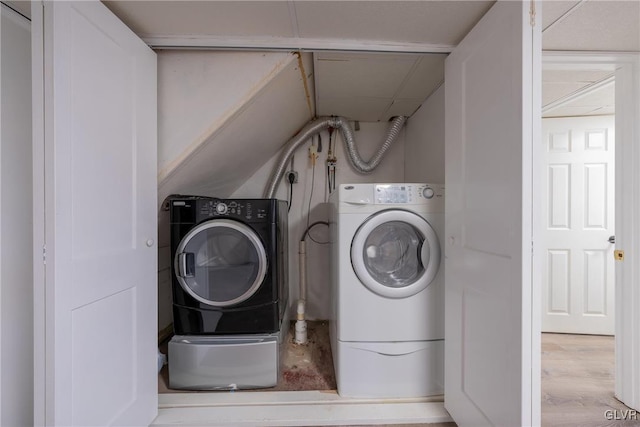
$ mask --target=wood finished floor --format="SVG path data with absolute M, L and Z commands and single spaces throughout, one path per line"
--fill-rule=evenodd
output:
M 605 411 L 617 409 L 618 419 L 622 418 L 622 412 L 629 409 L 614 397 L 614 377 L 615 373 L 614 354 L 614 338 L 609 336 L 558 334 L 544 333 L 542 337 L 542 426 L 570 426 L 591 427 L 614 426 L 640 426 L 640 420 L 606 420 Z

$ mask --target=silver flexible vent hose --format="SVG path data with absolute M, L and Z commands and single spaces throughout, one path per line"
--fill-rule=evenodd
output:
M 287 142 L 266 186 L 264 194 L 264 198 L 273 198 L 275 194 L 277 187 L 284 174 L 287 165 L 291 157 L 300 145 L 304 143 L 313 136 L 330 127 L 340 129 L 342 135 L 346 146 L 347 152 L 350 162 L 356 171 L 364 174 L 372 172 L 378 165 L 399 134 L 399 133 L 407 118 L 404 116 L 398 116 L 393 119 L 384 142 L 368 163 L 361 158 L 355 146 L 355 138 L 347 120 L 342 117 L 338 117 L 320 118 L 310 123 L 291 139 Z
M 366 174 L 371 172 L 378 166 L 387 150 L 389 149 L 397 137 L 407 118 L 404 116 L 397 116 L 392 121 L 388 131 L 385 141 L 371 159 L 367 162 L 363 160 L 359 154 L 355 145 L 355 139 L 351 128 L 346 120 L 341 117 L 337 118 L 340 129 L 346 146 L 349 159 L 353 167 L 360 173 Z
M 311 122 L 306 126 L 297 134 L 287 142 L 266 186 L 264 194 L 264 198 L 273 198 L 277 188 L 278 184 L 284 175 L 285 169 L 291 157 L 299 146 L 313 136 L 330 127 L 335 127 L 335 118 L 320 118 Z

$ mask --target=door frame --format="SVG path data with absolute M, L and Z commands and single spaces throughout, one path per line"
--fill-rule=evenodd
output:
M 636 307 L 640 306 L 640 292 L 634 292 L 633 285 L 640 278 L 637 266 L 640 261 L 640 255 L 633 250 L 640 247 L 640 227 L 634 226 L 634 220 L 640 213 L 640 89 L 640 53 L 609 53 L 543 52 L 542 61 L 543 69 L 601 69 L 615 71 L 615 82 L 616 174 L 615 197 L 616 249 L 627 249 L 626 261 L 616 262 L 615 271 L 615 374 L 615 396 L 631 408 L 640 409 L 640 368 L 634 362 L 634 355 L 640 354 L 640 311 Z M 533 203 L 537 213 L 540 209 L 542 190 L 541 186 L 543 169 L 542 148 L 538 143 L 538 149 L 534 150 L 534 194 Z M 538 220 L 534 222 L 534 249 L 536 253 L 542 254 L 541 234 L 543 225 L 539 215 L 534 215 Z M 537 301 L 537 315 L 541 316 L 541 301 Z M 540 268 L 534 268 L 535 274 L 540 274 Z

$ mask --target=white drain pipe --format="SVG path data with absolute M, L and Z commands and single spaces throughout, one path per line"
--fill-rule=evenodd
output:
M 308 226 L 304 232 L 299 242 L 299 296 L 297 308 L 297 318 L 295 326 L 295 338 L 294 340 L 296 344 L 307 344 L 307 328 L 305 316 L 307 291 L 306 286 L 306 238 L 311 229 L 316 226 L 322 224 L 328 227 L 329 223 L 325 221 L 316 221 Z
M 299 243 L 299 281 L 300 293 L 297 308 L 297 318 L 295 326 L 295 344 L 307 344 L 307 327 L 305 317 L 306 293 L 306 243 L 304 239 L 306 236 L 306 231 L 303 238 Z

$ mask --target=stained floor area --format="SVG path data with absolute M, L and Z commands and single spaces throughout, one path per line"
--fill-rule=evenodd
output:
M 330 345 L 328 322 L 324 321 L 311 321 L 307 325 L 308 343 L 304 345 L 298 345 L 294 343 L 293 321 L 286 340 L 281 376 L 277 387 L 260 390 L 287 391 L 316 390 L 336 390 L 336 384 Z M 160 372 L 158 380 L 158 393 L 189 392 L 182 390 L 168 389 L 168 368 L 166 364 Z M 162 353 L 167 354 L 167 344 L 165 343 L 159 347 Z M 211 391 L 219 393 L 223 391 Z

